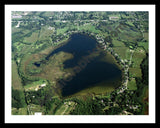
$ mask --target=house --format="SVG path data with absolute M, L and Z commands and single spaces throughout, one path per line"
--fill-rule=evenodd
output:
M 110 19 L 108 20 L 118 20 L 119 18 L 120 17 L 112 16 L 108 18 Z
M 47 84 L 43 84 L 38 87 L 40 88 L 47 86 L 45 85 Z
M 22 18 L 22 16 L 20 15 L 12 15 L 12 18 L 16 18 L 14 19 L 18 18 Z
M 39 116 L 42 115 L 42 112 L 35 112 L 34 114 L 35 116 Z

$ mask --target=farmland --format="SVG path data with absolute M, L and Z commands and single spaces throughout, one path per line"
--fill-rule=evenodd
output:
M 148 103 L 147 99 L 148 95 L 148 56 L 149 52 L 148 27 L 148 12 L 69 12 L 29 12 L 13 12 L 12 16 L 12 89 L 13 93 L 12 98 L 12 115 L 31 115 L 40 112 L 44 115 L 104 115 L 118 115 L 128 113 L 138 115 L 143 115 L 148 113 Z M 89 63 L 101 55 L 103 56 L 97 60 L 103 63 L 108 63 L 114 67 L 118 67 L 122 72 L 122 80 L 117 78 L 115 81 L 102 81 L 92 86 L 88 86 L 85 88 L 68 96 L 62 96 L 64 86 L 58 83 L 65 80 L 72 79 L 77 76 L 82 69 L 79 64 L 84 61 Z M 51 54 L 55 51 L 66 46 L 69 50 L 67 46 L 68 42 L 72 40 L 74 34 L 79 34 L 84 36 L 97 42 L 96 46 L 93 50 L 88 49 L 87 54 L 81 57 L 82 61 L 77 59 L 77 65 L 72 67 L 65 68 L 67 62 L 71 62 L 76 56 L 76 52 L 67 52 L 65 49 L 54 54 Z M 75 73 L 76 68 L 80 70 Z M 87 49 L 91 47 L 86 45 Z M 80 46 L 78 50 L 82 49 Z M 92 78 L 99 78 L 97 76 Z

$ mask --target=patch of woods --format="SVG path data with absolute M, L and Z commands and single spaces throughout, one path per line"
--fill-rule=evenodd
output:
M 19 108 L 17 109 L 21 108 L 26 107 L 26 105 L 24 93 L 22 90 L 17 90 L 12 88 L 12 107 L 15 108 Z
M 103 103 L 105 101 L 106 103 L 108 99 L 107 98 L 103 99 L 100 100 L 99 98 L 93 100 L 91 97 L 88 97 L 85 101 L 83 100 L 74 99 L 74 101 L 78 103 L 74 110 L 69 114 L 74 115 L 103 115 L 105 114 L 103 110 L 102 110 L 105 106 L 105 104 Z M 102 100 L 105 100 L 103 102 L 102 101 Z
M 138 87 L 136 92 L 138 97 L 142 95 L 143 93 L 143 87 L 144 89 L 147 85 L 148 88 L 148 78 L 149 80 L 148 74 L 149 76 L 148 71 L 148 63 L 149 65 L 148 60 L 148 55 L 146 55 L 146 58 L 144 58 L 140 66 L 141 66 L 142 72 L 142 79 L 137 77 L 136 80 L 137 87 Z
M 148 70 L 149 72 L 148 64 L 149 66 L 149 60 L 148 55 L 147 53 L 146 58 L 144 58 L 140 66 L 141 66 L 142 72 L 142 79 L 140 78 L 136 78 L 136 82 L 137 86 L 136 94 L 138 98 L 139 102 L 141 102 L 142 106 L 142 113 L 146 113 L 144 112 L 148 113 L 148 100 L 144 100 L 144 99 L 148 99 L 148 94 L 149 96 L 148 92 L 146 92 L 148 89 L 149 74 Z

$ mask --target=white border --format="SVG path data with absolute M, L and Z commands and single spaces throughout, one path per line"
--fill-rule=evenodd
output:
M 5 123 L 155 123 L 155 5 L 5 5 Z M 149 11 L 149 115 L 144 115 L 140 116 L 136 115 L 130 116 L 116 116 L 109 115 L 101 116 L 103 115 L 93 116 L 59 116 L 55 115 L 51 116 L 19 116 L 11 115 L 11 11 Z

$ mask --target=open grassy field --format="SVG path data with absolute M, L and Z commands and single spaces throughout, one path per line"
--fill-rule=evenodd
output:
M 128 47 L 124 46 L 120 47 L 113 47 L 113 49 L 115 52 L 116 53 L 120 56 L 121 59 L 125 59 L 129 60 L 131 55 L 130 49 Z
M 132 59 L 133 63 L 133 67 L 136 68 L 140 68 L 140 65 L 142 61 L 145 57 L 146 55 L 145 56 L 145 51 L 141 48 L 138 47 L 133 54 L 133 58 Z
M 78 27 L 79 30 L 82 30 L 86 31 L 86 30 L 90 32 L 97 33 L 97 34 L 101 33 L 101 31 L 96 29 L 95 26 L 94 26 L 89 23 Z
M 31 44 L 36 42 L 38 39 L 39 32 L 37 31 L 38 32 L 33 32 L 31 36 L 27 37 L 24 38 L 23 42 L 26 43 L 31 43 Z
M 137 87 L 135 78 L 132 78 L 132 79 L 128 81 L 128 87 L 127 85 L 128 89 L 129 90 L 137 90 Z
M 125 47 L 124 43 L 121 41 L 119 41 L 115 39 L 113 39 L 112 42 L 113 46 L 116 47 Z
M 12 115 L 28 115 L 27 108 L 26 106 L 25 108 L 21 108 L 17 109 L 18 108 L 12 108 Z
M 149 34 L 148 33 L 144 33 L 144 39 L 148 41 L 149 41 Z
M 143 48 L 138 47 L 135 51 L 133 55 L 132 61 L 133 63 L 132 67 L 129 68 L 129 72 L 132 77 L 141 77 L 142 75 L 142 74 L 141 70 L 140 65 L 142 61 L 145 57 L 146 55 L 145 54 L 145 50 L 144 52 Z
M 13 62 L 12 60 L 12 85 L 13 89 L 22 90 L 23 90 L 23 89 L 22 85 L 21 80 L 18 74 L 17 65 L 14 60 Z
M 142 75 L 141 69 L 139 68 L 129 68 L 129 73 L 131 77 L 141 77 Z

